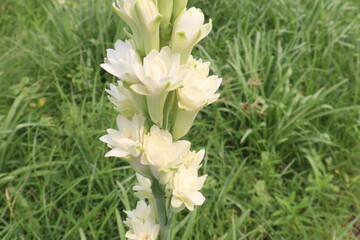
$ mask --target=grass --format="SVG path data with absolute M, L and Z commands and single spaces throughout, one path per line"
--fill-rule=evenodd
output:
M 360 235 L 360 17 L 360 5 L 356 0 L 272 1 L 248 0 L 191 0 L 188 5 L 200 7 L 207 16 L 213 18 L 214 32 L 195 50 L 194 55 L 211 61 L 213 73 L 223 77 L 220 100 L 202 111 L 188 137 L 195 149 L 205 148 L 207 153 L 201 170 L 209 175 L 203 192 L 207 199 L 204 205 L 192 213 L 177 214 L 178 225 L 173 228 L 174 239 L 249 239 L 357 239 Z M 135 198 L 131 189 L 135 181 L 133 172 L 122 160 L 103 157 L 108 148 L 97 139 L 104 134 L 106 129 L 115 126 L 115 114 L 103 90 L 116 80 L 100 69 L 106 48 L 112 47 L 116 39 L 124 39 L 121 20 L 111 11 L 111 0 L 101 1 L 89 0 L 81 1 L 67 0 L 63 6 L 56 1 L 2 0 L 0 6 L 0 239 L 122 239 L 124 230 L 120 220 L 126 216 L 121 210 L 134 208 Z

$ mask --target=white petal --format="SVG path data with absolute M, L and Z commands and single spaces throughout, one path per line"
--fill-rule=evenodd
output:
M 128 152 L 120 150 L 121 149 L 119 149 L 116 148 L 111 150 L 107 153 L 106 153 L 105 157 L 117 157 L 121 158 L 129 156 Z
M 111 135 L 105 135 L 99 138 L 102 142 L 112 145 L 114 145 L 114 143 L 111 137 L 109 136 Z
M 120 131 L 124 129 L 129 128 L 130 124 L 130 121 L 125 117 L 121 115 L 118 115 L 116 120 L 117 124 L 118 127 Z
M 130 88 L 135 92 L 141 95 L 150 95 L 147 90 L 145 86 L 141 84 L 132 84 Z
M 176 197 L 172 197 L 171 202 L 172 207 L 177 208 L 178 208 L 183 204 L 182 201 L 181 201 Z
M 200 192 L 196 192 L 196 193 L 191 194 L 187 197 L 196 205 L 202 205 L 204 203 L 205 199 L 205 198 Z
M 116 69 L 110 64 L 105 63 L 100 65 L 103 69 L 116 77 L 120 78 L 120 75 Z

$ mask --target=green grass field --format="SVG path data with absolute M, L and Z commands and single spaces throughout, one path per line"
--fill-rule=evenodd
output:
M 209 176 L 202 191 L 208 200 L 191 214 L 185 211 L 177 216 L 177 223 L 173 230 L 174 239 L 218 240 L 295 239 L 360 239 L 360 3 L 355 0 L 212 0 L 189 0 L 189 6 L 201 7 L 207 18 L 213 18 L 213 31 L 195 50 L 194 55 L 212 62 L 211 71 L 223 78 L 220 101 L 202 110 L 187 138 L 195 149 L 205 148 L 207 153 L 201 171 Z M 0 0 L 0 239 L 123 239 L 124 228 L 120 220 L 126 217 L 122 210 L 134 208 L 136 200 L 131 189 L 135 182 L 134 171 L 121 159 L 103 157 L 108 149 L 99 139 L 107 128 L 115 128 L 115 114 L 104 90 L 117 80 L 100 68 L 107 50 L 118 39 L 126 39 L 123 30 L 124 25 L 111 8 L 112 0 L 65 0 L 65 4 L 48 0 Z

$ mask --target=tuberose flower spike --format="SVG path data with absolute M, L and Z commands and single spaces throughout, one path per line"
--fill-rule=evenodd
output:
M 201 10 L 194 7 L 186 9 L 188 0 L 117 0 L 113 5 L 116 12 L 130 26 L 130 32 L 125 32 L 130 39 L 116 42 L 114 49 L 107 49 L 107 55 L 100 67 L 119 79 L 117 85 L 110 83 L 110 89 L 106 89 L 109 99 L 118 113 L 117 121 L 117 129 L 108 129 L 106 134 L 100 138 L 110 149 L 105 156 L 120 158 L 128 162 L 136 172 L 137 183 L 133 188 L 135 194 L 140 200 L 133 211 L 125 211 L 127 218 L 124 222 L 129 228 L 124 237 L 135 240 L 155 240 L 159 235 L 162 240 L 170 240 L 171 215 L 186 208 L 190 211 L 204 203 L 206 197 L 200 192 L 207 175 L 198 177 L 198 172 L 206 150 L 192 151 L 190 142 L 186 140 L 178 140 L 188 133 L 199 111 L 219 98 L 217 90 L 223 80 L 215 75 L 208 76 L 210 63 L 193 57 L 191 53 L 195 45 L 208 35 L 212 27 L 211 19 L 207 24 Z

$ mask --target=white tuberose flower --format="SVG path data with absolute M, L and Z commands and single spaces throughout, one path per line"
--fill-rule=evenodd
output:
M 102 136 L 100 140 L 108 144 L 109 148 L 113 148 L 104 156 L 109 157 L 114 157 L 125 158 L 129 156 L 138 157 L 140 153 L 139 147 L 141 146 L 142 140 L 144 133 L 144 128 L 145 118 L 140 115 L 134 115 L 131 121 L 124 117 L 125 116 L 118 115 L 117 120 L 117 125 L 119 130 L 111 129 L 107 129 L 108 135 Z
M 112 129 L 107 130 L 108 134 L 101 137 L 100 140 L 108 144 L 111 149 L 104 157 L 116 157 L 121 158 L 129 162 L 131 166 L 135 169 L 135 171 L 146 177 L 151 177 L 150 168 L 140 163 L 140 160 L 142 155 L 140 151 L 143 139 L 145 118 L 140 115 L 134 115 L 132 120 L 128 120 L 125 116 L 118 115 L 117 120 L 118 130 Z
M 213 76 L 208 77 L 209 69 L 209 63 L 202 63 L 202 60 L 198 60 L 193 67 L 189 69 L 183 82 L 183 87 L 178 89 L 177 93 L 179 100 L 178 104 L 180 108 L 189 111 L 197 111 L 205 106 L 214 102 L 219 98 L 220 94 L 215 93 L 218 89 L 223 79 Z
M 149 165 L 152 172 L 154 176 L 158 179 L 161 184 L 166 184 L 173 175 L 173 170 L 178 168 L 181 164 L 181 156 L 189 150 L 190 146 L 190 142 L 184 140 L 175 142 L 174 143 L 171 134 L 167 131 L 159 129 L 156 125 L 153 125 L 150 131 L 149 135 L 144 135 L 144 141 L 143 145 L 144 151 L 143 159 L 141 161 L 142 164 Z
M 197 8 L 192 7 L 180 15 L 176 21 L 175 20 L 172 36 L 172 52 L 181 54 L 181 62 L 186 63 L 190 55 L 192 50 L 195 45 L 209 34 L 212 28 L 211 19 L 208 24 L 204 24 L 204 16 L 200 9 L 195 9 Z
M 184 206 L 191 211 L 193 211 L 195 205 L 201 205 L 205 202 L 205 197 L 198 191 L 203 187 L 206 176 L 198 177 L 197 169 L 193 167 L 188 168 L 182 167 L 175 174 L 170 184 L 170 188 L 173 190 L 172 195 L 171 203 L 172 207 L 176 209 L 181 210 Z
M 205 150 L 203 149 L 197 152 L 193 151 L 190 151 L 190 150 L 183 155 L 181 156 L 183 165 L 187 168 L 191 168 L 192 167 L 196 169 L 199 169 L 201 166 L 201 164 L 200 164 L 203 159 L 205 154 Z
M 115 44 L 115 49 L 107 49 L 107 58 L 105 58 L 105 63 L 99 65 L 105 70 L 111 74 L 122 80 L 127 81 L 133 83 L 138 83 L 139 81 L 136 76 L 133 69 L 133 63 L 141 64 L 141 59 L 136 52 L 134 44 L 132 40 L 126 40 L 125 42 L 118 40 Z
M 143 199 L 137 203 L 136 209 L 129 211 L 123 211 L 129 216 L 124 222 L 130 229 L 126 233 L 125 237 L 132 240 L 156 240 L 160 229 L 160 225 L 156 223 L 155 217 L 153 216 L 151 207 L 147 205 L 145 201 Z
M 132 118 L 134 115 L 139 113 L 139 111 L 136 105 L 135 104 L 135 100 L 132 96 L 130 91 L 124 87 L 122 82 L 118 80 L 118 86 L 113 85 L 115 84 L 110 84 L 110 89 L 106 89 L 105 91 L 109 94 L 108 98 L 114 106 L 115 111 L 116 111 L 128 118 Z
M 135 194 L 134 195 L 140 199 L 145 199 L 145 198 L 150 200 L 153 199 L 153 196 L 151 188 L 151 180 L 140 175 L 141 174 L 136 173 L 136 177 L 139 183 L 132 188 L 135 192 Z
M 183 82 L 183 87 L 177 90 L 178 106 L 174 120 L 173 130 L 172 133 L 175 139 L 181 138 L 188 132 L 192 125 L 195 119 L 198 112 L 204 107 L 214 102 L 219 98 L 220 94 L 215 93 L 219 87 L 223 79 L 213 76 L 208 77 L 209 71 L 209 63 L 205 62 L 204 64 L 201 60 L 194 61 L 191 57 L 189 63 L 189 69 Z
M 143 60 L 143 65 L 136 63 L 133 65 L 136 75 L 141 82 L 141 84 L 133 84 L 130 88 L 137 93 L 146 96 L 147 100 L 149 114 L 153 122 L 161 126 L 163 118 L 164 106 L 168 93 L 169 92 L 180 87 L 182 80 L 186 73 L 184 67 L 180 65 L 180 54 L 172 54 L 169 47 L 163 47 L 160 52 L 153 50 Z

